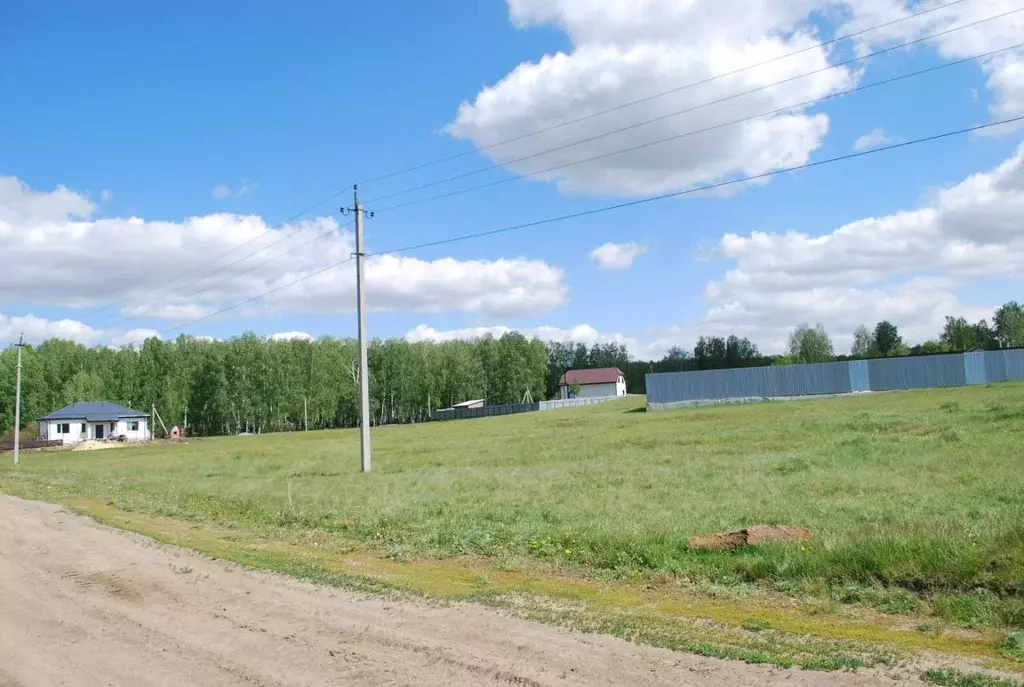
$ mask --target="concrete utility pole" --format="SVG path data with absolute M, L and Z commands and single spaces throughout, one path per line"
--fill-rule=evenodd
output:
M 360 408 L 361 453 L 361 470 L 368 473 L 371 468 L 370 419 L 368 383 L 368 358 L 366 332 L 364 292 L 364 252 L 363 229 L 363 209 L 358 198 L 358 187 L 354 185 L 354 208 L 356 232 L 357 311 L 358 325 Z
M 18 344 L 16 344 L 17 348 L 16 383 L 16 396 L 14 426 L 14 437 L 13 464 L 18 466 L 20 458 L 20 417 L 21 395 L 22 355 L 22 349 L 25 345 L 23 339 L 23 335 L 20 335 Z

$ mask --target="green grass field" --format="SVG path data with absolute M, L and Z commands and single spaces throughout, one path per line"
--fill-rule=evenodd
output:
M 1024 628 L 1024 384 L 997 385 L 644 413 L 641 400 L 628 400 L 581 409 L 373 430 L 374 472 L 360 475 L 356 430 L 221 438 L 108 451 L 27 453 L 20 468 L 0 467 L 0 490 L 47 500 L 88 499 L 126 512 L 162 516 L 292 545 L 375 552 L 395 562 L 481 556 L 499 569 L 538 565 L 554 574 L 610 581 L 642 577 L 651 584 L 683 584 L 709 595 L 769 594 L 929 618 L 963 627 Z M 809 543 L 762 546 L 731 553 L 694 552 L 685 545 L 691 535 L 735 529 L 753 523 L 809 526 L 815 536 Z

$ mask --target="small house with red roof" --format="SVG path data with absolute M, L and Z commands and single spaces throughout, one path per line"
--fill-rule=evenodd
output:
M 598 398 L 622 396 L 626 396 L 626 381 L 622 371 L 617 368 L 600 368 L 594 369 L 569 370 L 559 380 L 561 399 L 576 398 Z

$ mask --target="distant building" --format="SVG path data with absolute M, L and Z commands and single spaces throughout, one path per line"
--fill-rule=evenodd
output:
M 138 441 L 150 439 L 147 414 L 108 402 L 78 402 L 39 418 L 39 439 L 47 441 L 61 441 L 65 444 L 72 444 L 87 440 L 103 440 L 108 438 L 124 436 L 129 441 Z
M 470 400 L 459 403 L 452 406 L 453 409 L 473 409 L 480 408 L 484 407 L 485 403 L 485 399 L 478 399 L 474 400 Z
M 617 368 L 601 368 L 597 369 L 568 370 L 559 380 L 561 399 L 576 398 L 596 398 L 626 395 L 626 381 L 622 371 Z M 576 384 L 580 385 L 578 393 L 572 393 L 572 387 Z

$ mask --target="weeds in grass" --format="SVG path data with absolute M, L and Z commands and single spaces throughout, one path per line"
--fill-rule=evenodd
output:
M 744 629 L 752 632 L 760 632 L 771 628 L 770 623 L 764 620 L 755 618 L 750 618 L 743 621 L 742 626 Z
M 965 673 L 955 669 L 930 669 L 921 675 L 922 680 L 943 687 L 1024 687 L 1024 682 L 1003 678 L 995 677 L 981 673 Z
M 1000 653 L 1005 657 L 1015 661 L 1024 662 L 1024 632 L 1008 632 L 1000 646 Z

